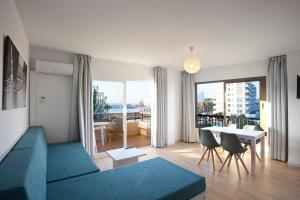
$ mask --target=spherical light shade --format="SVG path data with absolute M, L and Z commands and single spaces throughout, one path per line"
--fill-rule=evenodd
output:
M 189 57 L 185 60 L 184 65 L 184 69 L 189 73 L 195 73 L 200 70 L 201 66 L 201 64 L 200 60 L 195 57 Z

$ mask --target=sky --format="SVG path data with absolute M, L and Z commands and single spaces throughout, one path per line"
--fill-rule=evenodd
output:
M 127 104 L 136 103 L 138 103 L 142 98 L 147 106 L 151 104 L 152 90 L 152 82 L 148 81 L 126 81 L 127 91 Z M 124 86 L 123 82 L 103 81 L 93 81 L 93 85 L 98 87 L 100 92 L 104 92 L 104 95 L 107 96 L 109 105 L 110 104 L 122 104 L 123 102 L 123 94 Z

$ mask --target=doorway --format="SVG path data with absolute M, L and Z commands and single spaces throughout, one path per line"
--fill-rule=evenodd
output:
M 148 81 L 115 81 L 93 80 L 93 112 L 97 154 L 105 151 L 113 149 L 131 146 L 138 148 L 151 145 L 151 116 L 152 94 L 152 82 Z

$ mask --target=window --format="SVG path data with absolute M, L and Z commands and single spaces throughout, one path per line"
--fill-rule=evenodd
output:
M 216 83 L 211 83 L 201 84 L 197 85 L 197 95 L 196 109 L 198 114 L 208 115 L 219 114 L 223 115 L 224 113 L 224 83 L 222 82 L 218 82 Z
M 254 78 L 239 79 L 200 83 L 196 83 L 196 123 L 197 127 L 214 126 L 223 126 L 229 123 L 236 123 L 238 128 L 241 128 L 247 124 L 255 124 L 259 125 L 260 115 L 260 107 L 259 105 L 261 100 L 265 100 L 266 94 L 266 77 L 256 77 Z

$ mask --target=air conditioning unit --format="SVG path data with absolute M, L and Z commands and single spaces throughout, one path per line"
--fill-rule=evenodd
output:
M 73 75 L 73 65 L 71 64 L 61 63 L 48 61 L 38 60 L 36 62 L 36 72 L 39 73 L 53 74 L 66 75 Z

